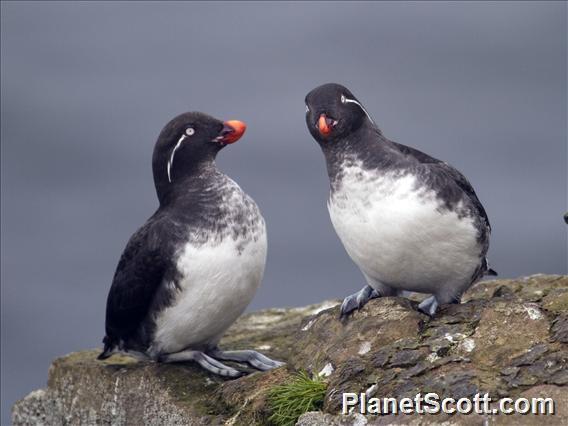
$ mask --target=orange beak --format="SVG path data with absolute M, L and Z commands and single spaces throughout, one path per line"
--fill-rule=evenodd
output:
M 330 126 L 331 122 L 332 121 L 328 119 L 325 114 L 321 114 L 318 121 L 318 127 L 319 131 L 322 136 L 327 136 L 331 133 L 332 127 Z
M 229 144 L 233 143 L 240 139 L 244 133 L 246 129 L 246 125 L 244 122 L 236 120 L 231 120 L 223 122 L 224 127 L 222 131 L 222 137 L 221 141 L 224 143 Z

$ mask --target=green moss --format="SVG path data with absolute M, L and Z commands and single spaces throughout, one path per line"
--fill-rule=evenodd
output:
M 307 373 L 303 372 L 299 372 L 287 383 L 273 387 L 268 394 L 268 404 L 272 413 L 268 420 L 275 425 L 282 426 L 294 425 L 299 417 L 306 412 L 318 410 L 322 408 L 327 386 L 323 380 L 317 376 L 313 379 L 309 377 Z

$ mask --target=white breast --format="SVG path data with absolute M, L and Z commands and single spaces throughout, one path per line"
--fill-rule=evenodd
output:
M 477 231 L 471 218 L 461 218 L 454 212 L 443 209 L 433 193 L 424 188 L 417 188 L 415 176 L 408 174 L 403 176 L 394 174 L 380 175 L 362 169 L 357 165 L 346 168 L 340 188 L 331 195 L 328 206 L 332 223 L 346 250 L 365 275 L 372 287 L 377 281 L 395 288 L 426 293 L 436 293 L 445 288 L 453 288 L 456 294 L 471 284 L 472 275 L 479 263 L 481 248 L 477 242 Z
M 266 260 L 267 242 L 264 221 L 255 239 L 246 240 L 243 238 L 235 240 L 230 236 L 215 244 L 198 246 L 187 244 L 181 251 L 176 265 L 182 276 L 174 303 L 160 313 L 156 319 L 156 331 L 151 351 L 155 353 L 172 353 L 187 348 L 202 349 L 216 345 L 225 331 L 243 312 L 252 299 L 262 280 Z

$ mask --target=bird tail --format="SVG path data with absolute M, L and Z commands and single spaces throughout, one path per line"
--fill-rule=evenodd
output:
M 114 353 L 115 345 L 108 336 L 103 337 L 103 342 L 104 346 L 103 350 L 97 357 L 98 360 L 104 360 L 108 358 Z
M 487 258 L 484 258 L 484 271 L 483 275 L 488 276 L 496 276 L 499 274 L 495 270 L 491 268 Z

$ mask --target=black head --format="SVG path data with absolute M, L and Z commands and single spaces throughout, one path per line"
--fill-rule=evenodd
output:
M 333 83 L 329 83 L 320 86 L 309 92 L 305 99 L 306 107 L 306 122 L 309 130 L 312 135 L 320 144 L 331 142 L 343 138 L 359 128 L 368 120 L 372 123 L 372 120 L 362 105 L 348 89 L 341 85 Z
M 174 187 L 181 183 L 187 177 L 201 172 L 202 168 L 212 164 L 218 152 L 226 145 L 236 142 L 244 133 L 246 126 L 243 122 L 233 120 L 224 122 L 206 114 L 198 112 L 187 112 L 174 118 L 162 129 L 154 148 L 152 163 L 155 186 L 160 200 Z

